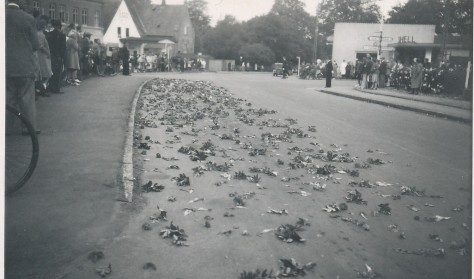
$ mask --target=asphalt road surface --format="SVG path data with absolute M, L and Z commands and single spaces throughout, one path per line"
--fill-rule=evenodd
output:
M 6 224 L 6 262 L 7 278 L 95 278 L 97 266 L 112 264 L 111 278 L 237 278 L 243 270 L 278 269 L 280 258 L 295 258 L 299 263 L 316 262 L 316 268 L 308 273 L 310 278 L 356 278 L 359 271 L 366 271 L 365 263 L 386 278 L 470 278 L 471 178 L 471 126 L 419 114 L 324 94 L 317 91 L 325 81 L 303 81 L 292 78 L 284 80 L 265 74 L 229 73 L 199 73 L 195 74 L 136 74 L 130 77 L 91 80 L 64 96 L 54 96 L 58 101 L 41 99 L 44 116 L 40 117 L 44 138 L 43 159 L 31 181 L 14 197 L 7 199 Z M 135 203 L 124 205 L 116 201 L 116 178 L 122 153 L 118 148 L 123 142 L 127 116 L 132 96 L 140 83 L 155 76 L 210 81 L 227 89 L 234 98 L 245 99 L 242 108 L 262 108 L 278 111 L 258 119 L 273 118 L 283 122 L 290 118 L 298 121 L 293 125 L 310 134 L 311 138 L 295 139 L 294 143 L 281 143 L 275 151 L 264 156 L 248 158 L 247 152 L 231 142 L 220 141 L 217 136 L 239 127 L 241 136 L 255 134 L 256 138 L 241 138 L 257 147 L 262 132 L 279 133 L 286 129 L 243 125 L 230 109 L 228 118 L 221 120 L 226 129 L 204 130 L 196 137 L 180 135 L 185 129 L 166 132 L 167 125 L 143 129 L 139 133 L 164 144 L 153 144 L 147 155 L 135 154 L 135 167 L 138 186 L 152 180 L 167 187 L 160 193 L 135 193 Z M 218 187 L 214 183 L 222 180 L 218 173 L 208 172 L 199 177 L 193 177 L 191 168 L 200 165 L 177 151 L 180 146 L 201 145 L 208 138 L 222 148 L 231 148 L 228 153 L 237 157 L 245 157 L 245 161 L 235 163 L 229 174 L 242 170 L 247 173 L 250 166 L 268 167 L 278 172 L 276 177 L 261 176 L 260 188 L 253 183 L 232 180 Z M 337 173 L 329 182 L 317 180 L 316 176 L 288 168 L 288 163 L 297 153 L 287 155 L 288 149 L 293 147 L 345 151 L 362 163 L 368 158 L 378 158 L 388 163 L 361 170 L 359 178 Z M 368 205 L 349 204 L 349 209 L 340 215 L 367 222 L 371 226 L 368 231 L 323 211 L 322 207 L 335 202 L 340 203 L 353 187 L 348 186 L 348 180 L 386 181 L 392 185 L 360 190 Z M 187 231 L 189 247 L 176 247 L 158 235 L 170 222 L 152 223 L 153 231 L 143 231 L 142 226 L 157 210 L 157 205 L 168 211 L 168 218 Z M 257 237 L 258 232 L 285 224 L 294 224 L 299 217 L 307 219 L 310 224 L 300 234 L 306 239 L 306 243 L 283 243 L 270 232 Z M 383 195 L 399 194 L 401 185 L 414 186 L 434 197 L 403 196 L 399 201 Z M 247 201 L 246 209 L 227 209 L 234 205 L 228 193 L 234 193 L 255 192 L 255 196 Z M 193 193 L 181 191 L 171 178 L 183 172 L 191 177 Z M 183 209 L 191 199 L 202 198 L 197 207 L 213 208 L 211 212 L 195 212 L 183 217 Z M 443 248 L 447 254 L 443 257 L 403 254 L 402 251 L 424 251 L 426 255 L 438 248 Z M 106 257 L 96 264 L 87 259 L 88 252 L 95 250 L 103 251 Z M 392 215 L 373 214 L 381 203 L 390 203 Z M 281 216 L 265 213 L 270 208 L 288 210 L 289 214 Z M 156 151 L 165 157 L 176 157 L 180 161 L 170 162 L 153 158 Z M 327 184 L 325 191 L 315 191 L 308 182 Z M 452 218 L 431 223 L 425 219 L 437 215 Z M 351 86 L 353 81 L 334 81 L 332 86 Z M 304 190 L 312 195 L 304 197 L 286 192 Z M 180 143 L 164 145 L 176 135 L 181 136 Z M 206 118 L 197 127 L 209 127 L 213 122 Z M 204 227 L 205 215 L 212 217 L 210 228 Z M 282 177 L 300 177 L 296 181 L 282 182 Z M 354 163 L 336 164 L 354 170 Z M 230 219 L 222 216 L 226 210 L 236 216 Z M 147 262 L 153 263 L 157 268 L 142 269 Z M 468 240 L 467 252 L 460 247 L 464 239 Z M 177 196 L 176 203 L 167 202 L 167 196 Z M 279 156 L 286 162 L 282 166 L 275 163 Z M 308 132 L 308 126 L 316 126 L 317 132 Z M 171 165 L 179 165 L 180 170 L 166 169 Z M 430 238 L 430 234 L 439 236 L 440 242 Z M 229 237 L 218 233 L 231 230 Z M 242 230 L 247 230 L 250 236 L 241 236 Z M 328 162 L 314 160 L 321 166 Z M 399 239 L 402 231 L 407 239 Z

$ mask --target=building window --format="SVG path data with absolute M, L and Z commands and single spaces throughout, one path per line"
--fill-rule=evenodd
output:
M 81 24 L 84 25 L 88 25 L 88 11 L 87 9 L 83 9 L 81 13 Z
M 79 8 L 75 7 L 74 9 L 73 7 L 72 14 L 72 23 L 77 24 L 78 22 L 79 12 Z
M 117 33 L 119 38 L 121 38 L 121 27 L 117 27 Z
M 95 11 L 94 20 L 94 25 L 95 27 L 99 27 L 100 25 L 100 11 Z
M 59 18 L 61 22 L 67 22 L 66 19 L 65 13 L 66 15 L 65 6 L 63 5 L 59 5 L 58 8 L 58 12 Z
M 54 3 L 50 3 L 52 4 L 49 4 L 49 15 L 50 19 L 56 19 L 56 5 Z
M 126 37 L 129 37 L 129 28 L 126 28 Z

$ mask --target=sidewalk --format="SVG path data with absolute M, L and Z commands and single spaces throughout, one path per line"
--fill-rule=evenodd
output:
M 373 103 L 405 110 L 412 111 L 429 115 L 448 119 L 465 123 L 472 123 L 472 105 L 470 101 L 451 99 L 436 96 L 422 95 L 412 95 L 400 91 L 389 89 L 383 89 L 371 90 L 344 86 L 316 89 L 321 92 L 334 95 Z
M 122 203 L 117 201 L 119 189 L 118 178 L 120 174 L 128 121 L 132 100 L 138 87 L 153 76 L 147 75 L 135 75 L 130 77 L 120 76 L 112 77 L 86 79 L 80 86 L 63 88 L 65 94 L 61 95 L 52 94 L 49 98 L 39 98 L 37 102 L 38 125 L 41 130 L 39 137 L 40 151 L 38 166 L 27 184 L 12 196 L 6 199 L 5 246 L 5 278 L 58 278 L 56 271 L 78 257 L 87 258 L 87 254 L 106 239 L 120 232 L 129 217 L 121 211 Z

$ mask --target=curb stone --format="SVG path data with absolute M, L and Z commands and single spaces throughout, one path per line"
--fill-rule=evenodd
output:
M 399 96 L 386 94 L 380 93 L 375 92 L 364 89 L 358 88 L 354 88 L 354 90 L 365 93 L 380 96 L 386 97 L 390 97 L 413 101 L 426 103 L 439 105 L 449 107 L 465 110 L 470 111 L 471 109 L 472 108 L 467 108 L 462 106 L 449 104 L 444 103 L 435 101 L 425 100 L 415 98 L 408 96 Z
M 423 109 L 411 107 L 403 105 L 399 105 L 387 102 L 375 100 L 368 98 L 361 97 L 349 95 L 341 93 L 334 92 L 326 90 L 317 90 L 317 91 L 328 94 L 352 99 L 381 105 L 394 108 L 411 111 L 437 117 L 446 119 L 460 122 L 466 124 L 471 125 L 472 121 L 473 120 L 462 117 L 455 116 L 443 113 L 431 111 Z
M 124 150 L 124 154 L 122 159 L 121 174 L 121 185 L 117 200 L 125 202 L 132 202 L 133 196 L 134 181 L 133 162 L 133 155 L 134 127 L 136 110 L 136 106 L 144 85 L 145 85 L 154 79 L 150 79 L 143 82 L 139 87 L 135 93 L 132 103 L 131 109 L 128 120 Z

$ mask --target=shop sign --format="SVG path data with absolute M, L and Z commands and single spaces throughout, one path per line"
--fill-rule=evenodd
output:
M 416 43 L 413 38 L 413 36 L 409 37 L 411 36 L 399 36 L 398 39 L 398 43 Z

